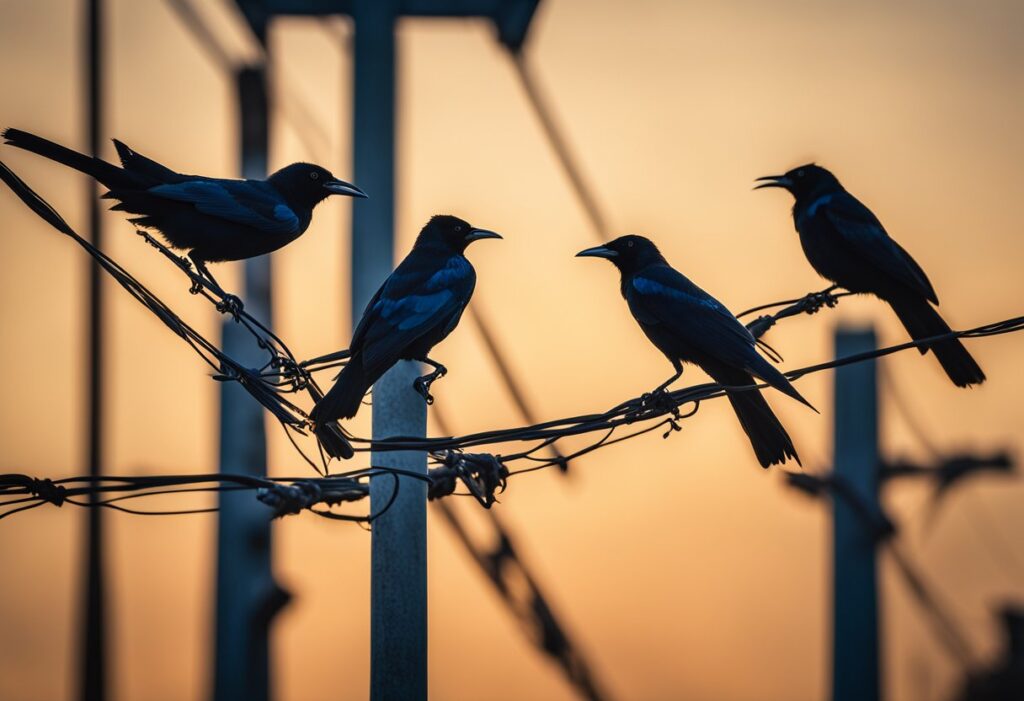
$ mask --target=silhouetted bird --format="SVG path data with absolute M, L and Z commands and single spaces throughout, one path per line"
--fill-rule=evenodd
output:
M 474 268 L 464 255 L 465 248 L 475 240 L 502 237 L 494 232 L 476 228 L 455 216 L 440 215 L 432 217 L 421 231 L 411 251 L 386 280 L 369 303 L 353 334 L 349 359 L 333 386 L 316 406 L 311 416 L 318 426 L 317 434 L 322 436 L 327 422 L 355 416 L 365 394 L 378 379 L 399 360 L 417 360 L 434 367 L 434 372 L 417 379 L 414 387 L 429 404 L 433 401 L 428 389 L 432 382 L 448 372 L 443 366 L 427 357 L 432 348 L 454 330 L 473 293 L 476 280 Z
M 211 262 L 240 260 L 272 252 L 298 238 L 309 226 L 315 206 L 331 194 L 366 197 L 364 192 L 352 184 L 336 179 L 323 167 L 297 162 L 276 172 L 266 180 L 228 180 L 181 174 L 137 153 L 119 141 L 113 140 L 123 167 L 116 166 L 101 159 L 79 153 L 35 135 L 16 129 L 7 129 L 1 133 L 7 144 L 38 154 L 92 176 L 109 190 L 103 197 L 120 201 L 111 208 L 140 216 L 129 219 L 139 226 L 158 230 L 172 248 L 186 250 L 199 271 L 222 292 L 204 264 Z
M 757 352 L 754 338 L 726 307 L 669 265 L 653 242 L 641 236 L 627 235 L 600 246 L 581 251 L 577 256 L 606 258 L 618 268 L 621 274 L 621 292 L 632 314 L 648 338 L 671 361 L 676 373 L 651 393 L 658 394 L 682 375 L 684 361 L 696 364 L 727 390 L 727 395 L 762 467 L 785 462 L 787 458 L 799 459 L 790 438 L 759 390 L 732 391 L 727 388 L 754 385 L 754 376 L 813 409 L 784 376 Z
M 795 197 L 793 216 L 804 252 L 812 266 L 821 276 L 854 293 L 870 293 L 888 302 L 912 338 L 918 340 L 950 333 L 951 329 L 930 303 L 938 305 L 938 298 L 924 271 L 904 249 L 890 237 L 874 214 L 843 187 L 831 172 L 813 163 L 793 169 L 781 176 L 764 176 L 756 189 L 774 187 L 786 189 Z M 983 383 L 985 374 L 958 339 L 951 339 L 919 348 L 923 355 L 930 347 L 951 380 L 960 387 Z

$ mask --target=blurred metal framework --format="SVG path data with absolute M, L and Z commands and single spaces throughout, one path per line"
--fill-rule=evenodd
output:
M 894 478 L 928 479 L 934 483 L 932 507 L 952 488 L 971 475 L 985 472 L 1012 473 L 1015 464 L 1007 452 L 941 454 L 911 415 L 907 417 L 923 446 L 938 462 L 928 466 L 882 458 L 879 448 L 879 405 L 876 363 L 872 361 L 838 368 L 835 378 L 834 467 L 831 472 L 816 474 L 801 472 L 787 473 L 787 482 L 792 488 L 814 497 L 831 497 L 833 517 L 832 610 L 832 701 L 869 701 L 883 698 L 882 685 L 877 556 L 884 549 L 890 556 L 896 570 L 934 632 L 935 638 L 959 667 L 970 688 L 981 664 L 955 617 L 947 609 L 926 576 L 918 569 L 898 539 L 898 525 L 886 514 L 880 499 L 881 488 Z M 839 329 L 835 336 L 836 358 L 874 352 L 876 345 L 873 329 Z M 1015 693 L 1024 692 L 1024 677 L 1016 682 Z M 1013 684 L 1012 678 L 1001 678 L 1000 684 Z M 897 401 L 900 411 L 908 410 Z

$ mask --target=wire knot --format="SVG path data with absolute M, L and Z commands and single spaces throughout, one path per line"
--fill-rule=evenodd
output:
M 257 499 L 274 510 L 274 519 L 287 515 L 297 514 L 322 500 L 322 493 L 319 485 L 311 481 L 301 481 L 293 484 L 278 484 L 268 487 L 262 487 L 257 490 Z
M 490 508 L 497 500 L 495 494 L 505 491 L 509 470 L 498 457 L 487 453 L 463 453 L 456 451 L 445 451 L 432 456 L 442 465 L 429 471 L 430 483 L 428 490 L 428 499 L 432 500 L 454 494 L 458 481 L 462 481 L 473 496 L 484 508 Z
M 66 499 L 66 488 L 62 485 L 54 484 L 50 478 L 38 479 L 33 478 L 29 489 L 31 493 L 41 499 L 58 507 L 62 506 Z

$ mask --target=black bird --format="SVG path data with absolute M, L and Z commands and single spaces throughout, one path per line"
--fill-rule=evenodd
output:
M 354 185 L 337 179 L 321 166 L 297 162 L 276 172 L 266 180 L 234 180 L 210 178 L 178 173 L 136 152 L 118 140 L 114 142 L 123 167 L 119 167 L 98 158 L 82 154 L 40 137 L 11 127 L 2 132 L 5 143 L 40 155 L 92 176 L 109 190 L 103 197 L 120 201 L 111 208 L 139 216 L 129 219 L 137 225 L 159 231 L 171 247 L 187 251 L 198 271 L 223 293 L 206 267 L 205 263 L 240 260 L 272 252 L 298 238 L 309 226 L 315 206 L 331 194 L 366 197 L 365 193 Z
M 316 406 L 311 416 L 317 426 L 317 435 L 323 437 L 330 422 L 355 416 L 365 394 L 378 379 L 399 360 L 417 360 L 434 367 L 434 372 L 417 379 L 414 387 L 430 404 L 433 400 L 428 390 L 432 382 L 447 373 L 446 368 L 428 357 L 430 350 L 454 330 L 474 291 L 477 274 L 464 254 L 468 244 L 480 239 L 502 237 L 494 232 L 477 228 L 454 216 L 438 215 L 431 218 L 419 234 L 411 251 L 385 281 L 369 303 L 352 336 L 349 359 L 333 386 Z M 322 440 L 326 448 L 335 456 L 326 441 Z
M 792 212 L 803 250 L 812 267 L 823 277 L 852 292 L 873 294 L 889 304 L 913 339 L 918 340 L 950 333 L 951 328 L 931 305 L 938 305 L 937 294 L 923 270 L 905 250 L 889 236 L 880 222 L 870 210 L 845 189 L 831 172 L 815 163 L 793 169 L 783 175 L 758 178 L 762 183 L 754 189 L 773 187 L 786 189 L 796 198 Z M 951 339 L 919 348 L 923 355 L 930 348 L 953 383 L 960 387 L 983 383 L 986 378 L 980 367 L 959 340 Z
M 733 391 L 727 389 L 754 385 L 755 377 L 813 409 L 784 376 L 757 352 L 754 338 L 726 307 L 669 265 L 653 242 L 641 236 L 627 235 L 600 246 L 581 251 L 577 256 L 606 258 L 618 268 L 621 275 L 620 288 L 632 314 L 648 338 L 669 359 L 676 373 L 652 392 L 658 394 L 682 375 L 684 362 L 696 364 L 717 382 L 723 386 L 744 431 L 748 435 L 759 463 L 764 467 L 785 462 L 787 458 L 799 459 L 790 438 L 759 390 Z

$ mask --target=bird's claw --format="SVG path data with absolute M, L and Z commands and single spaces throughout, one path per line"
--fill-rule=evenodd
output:
M 641 408 L 650 410 L 667 409 L 671 406 L 669 395 L 666 389 L 659 389 L 652 392 L 648 392 L 641 395 L 640 402 Z
M 435 378 L 428 376 L 426 377 L 420 377 L 415 380 L 413 384 L 413 389 L 422 396 L 427 405 L 433 405 L 434 399 L 429 391 L 429 387 Z
M 670 413 L 674 417 L 679 418 L 679 411 L 678 406 L 673 403 L 668 391 L 664 387 L 654 391 L 643 393 L 639 399 L 639 404 L 630 412 L 628 417 L 630 421 L 640 420 L 650 416 L 665 413 Z
M 825 307 L 830 308 L 836 307 L 839 301 L 831 289 L 823 291 L 811 293 L 806 296 L 804 301 L 806 313 L 813 314 Z
M 240 298 L 231 294 L 226 294 L 216 305 L 217 312 L 226 313 L 231 315 L 236 318 L 240 315 L 244 308 L 244 306 Z

